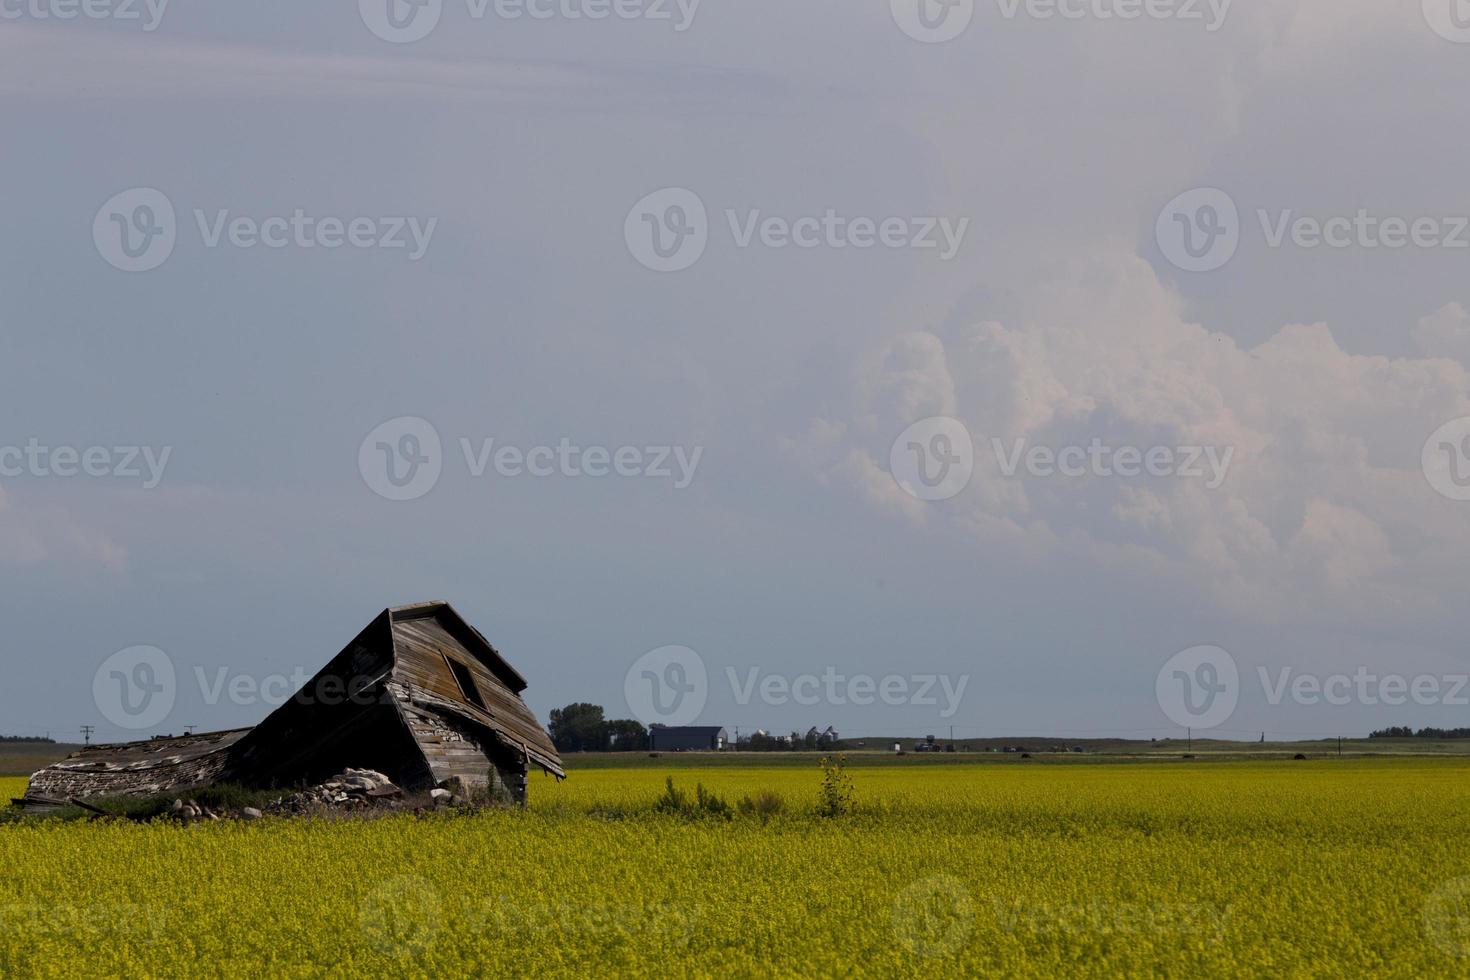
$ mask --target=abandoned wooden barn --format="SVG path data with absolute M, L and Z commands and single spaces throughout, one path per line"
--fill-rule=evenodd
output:
M 312 785 L 350 768 L 378 770 L 408 791 L 426 790 L 457 778 L 466 789 L 485 791 L 506 802 L 524 803 L 528 773 L 533 766 L 562 779 L 565 775 L 557 750 L 522 698 L 527 682 L 474 627 L 443 601 L 387 608 L 293 697 L 255 728 L 91 747 L 33 775 L 24 802 L 33 807 L 53 806 L 71 799 L 153 795 L 227 782 L 260 787 Z

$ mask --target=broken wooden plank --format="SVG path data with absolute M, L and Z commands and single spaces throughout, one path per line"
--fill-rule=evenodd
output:
M 113 816 L 113 815 L 78 798 L 73 798 L 68 801 L 70 805 L 74 805 L 94 814 L 105 816 Z

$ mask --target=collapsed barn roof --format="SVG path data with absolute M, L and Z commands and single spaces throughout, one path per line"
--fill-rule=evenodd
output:
M 521 696 L 527 682 L 475 628 L 442 600 L 386 609 L 294 696 L 254 728 L 89 747 L 33 776 L 24 801 L 33 807 L 107 796 L 146 796 L 227 781 L 268 787 L 311 784 L 351 766 L 387 772 L 400 786 L 419 789 L 458 779 L 468 787 L 484 787 L 512 800 L 524 800 L 525 774 L 533 765 L 561 779 L 565 774 L 555 747 Z
M 170 787 L 200 785 L 219 781 L 226 768 L 229 748 L 249 733 L 250 728 L 177 737 L 162 737 L 134 743 L 90 746 L 33 775 L 26 794 L 27 801 L 64 802 L 71 799 L 105 796 L 144 796 L 167 791 Z

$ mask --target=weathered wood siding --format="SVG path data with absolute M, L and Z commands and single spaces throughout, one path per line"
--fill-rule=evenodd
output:
M 502 799 L 513 802 L 524 802 L 524 784 L 525 759 L 522 754 L 509 748 L 493 730 L 425 704 L 421 698 L 418 704 L 413 703 L 414 693 L 409 689 L 396 684 L 392 686 L 398 697 L 405 722 L 424 755 L 436 781 L 440 784 L 456 778 L 469 790 L 485 790 Z
M 437 618 L 413 618 L 393 623 L 394 644 L 397 657 L 394 676 L 398 682 L 450 702 L 470 719 L 494 730 L 511 748 L 525 751 L 533 762 L 559 775 L 563 775 L 559 757 L 547 734 L 520 696 L 508 686 L 501 671 L 492 670 L 482 654 L 469 649 L 446 629 Z M 472 703 L 461 690 L 448 661 L 452 658 L 467 667 L 486 706 L 482 709 Z

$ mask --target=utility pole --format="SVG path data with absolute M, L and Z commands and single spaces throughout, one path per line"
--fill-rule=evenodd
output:
M 84 746 L 90 745 L 90 736 L 95 732 L 95 727 L 90 725 L 81 725 L 81 731 L 84 737 Z
M 1343 739 L 1340 735 L 1338 738 L 1338 757 L 1341 758 L 1342 756 L 1342 743 Z
M 1192 753 L 1192 727 L 1187 728 L 1187 743 L 1188 751 Z

